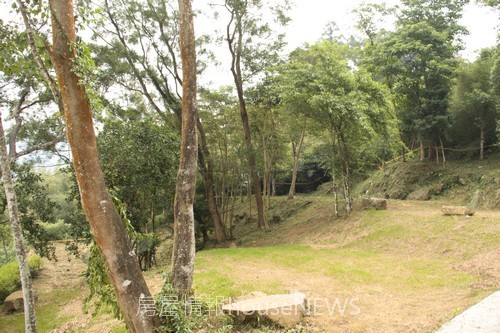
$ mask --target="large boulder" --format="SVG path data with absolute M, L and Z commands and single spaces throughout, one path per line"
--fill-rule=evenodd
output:
M 387 209 L 387 200 L 385 199 L 371 198 L 363 198 L 362 201 L 362 208 L 365 209 L 385 210 Z
M 263 317 L 284 326 L 292 326 L 296 324 L 307 314 L 308 308 L 307 300 L 305 294 L 298 292 L 288 294 L 267 295 L 260 293 L 256 293 L 254 297 L 237 301 L 233 303 L 227 304 L 222 307 L 223 312 L 233 316 L 240 320 L 245 320 L 256 317 Z
M 474 208 L 463 206 L 442 206 L 441 210 L 444 215 L 449 216 L 470 216 L 474 215 L 475 211 Z
M 23 294 L 22 290 L 20 290 L 10 294 L 4 301 L 3 308 L 3 313 L 6 314 L 10 314 L 15 312 L 19 310 L 22 311 L 24 310 Z

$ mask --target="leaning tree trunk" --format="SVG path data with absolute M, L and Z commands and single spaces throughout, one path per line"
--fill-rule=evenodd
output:
M 296 191 L 296 181 L 298 172 L 300 157 L 301 152 L 305 134 L 305 129 L 303 129 L 301 133 L 301 135 L 298 144 L 293 143 L 292 141 L 292 148 L 294 160 L 294 164 L 293 167 L 291 184 L 288 195 L 289 200 L 294 198 Z
M 34 296 L 31 284 L 30 273 L 27 259 L 26 250 L 21 224 L 19 219 L 19 215 L 16 195 L 13 183 L 10 167 L 10 159 L 7 152 L 6 143 L 1 115 L 0 113 L 0 146 L 2 175 L 7 202 L 10 218 L 10 224 L 15 248 L 16 256 L 18 264 L 23 295 L 25 318 L 25 328 L 26 332 L 31 333 L 37 332 L 35 306 Z
M 91 228 L 92 233 L 106 263 L 108 277 L 115 290 L 119 307 L 130 331 L 135 332 L 152 332 L 158 322 L 157 316 L 147 316 L 146 309 L 140 307 L 141 299 L 147 299 L 151 296 L 131 246 L 129 238 L 123 223 L 105 186 L 104 177 L 99 162 L 92 116 L 90 106 L 85 89 L 80 83 L 80 78 L 73 69 L 76 56 L 76 37 L 74 21 L 73 4 L 72 0 L 50 0 L 53 40 L 52 59 L 54 64 L 63 101 L 68 140 L 70 145 L 73 158 L 73 163 L 81 196 L 82 206 Z
M 180 28 L 180 39 L 183 70 L 182 126 L 182 134 L 180 163 L 177 175 L 174 209 L 174 239 L 172 259 L 172 281 L 180 297 L 184 299 L 189 297 L 192 286 L 194 270 L 195 242 L 193 204 L 194 202 L 196 179 L 198 146 L 197 141 L 197 106 L 196 95 L 197 91 L 196 74 L 196 57 L 193 16 L 191 0 L 179 0 Z

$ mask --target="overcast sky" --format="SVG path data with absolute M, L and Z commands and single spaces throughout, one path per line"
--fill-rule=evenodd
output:
M 287 50 L 290 51 L 307 43 L 312 44 L 321 38 L 327 24 L 332 21 L 336 23 L 344 36 L 360 33 L 355 28 L 355 17 L 352 13 L 353 9 L 363 3 L 385 3 L 390 6 L 398 4 L 399 0 L 294 0 L 295 4 L 288 14 L 292 20 L 286 30 Z M 461 23 L 469 29 L 470 35 L 464 37 L 465 50 L 461 52 L 462 56 L 472 61 L 477 55 L 477 51 L 483 48 L 495 45 L 498 25 L 499 25 L 498 14 L 492 8 L 479 6 L 474 3 L 466 6 Z M 223 45 L 216 53 L 224 68 L 209 68 L 200 79 L 201 83 L 216 87 L 222 85 L 232 85 L 232 79 L 227 69 L 229 58 L 227 46 Z M 210 30 L 217 26 L 222 29 L 225 23 L 222 15 L 217 22 L 204 20 L 211 19 L 198 17 L 195 27 L 197 34 Z M 195 7 L 199 6 L 202 11 L 207 2 L 196 0 L 193 3 Z M 390 29 L 392 24 L 388 21 L 386 29 Z
M 305 42 L 313 42 L 320 38 L 327 23 L 333 20 L 348 36 L 350 32 L 354 32 L 355 19 L 352 14 L 352 10 L 364 2 L 380 3 L 385 2 L 380 0 L 365 1 L 359 0 L 295 0 L 296 5 L 290 13 L 292 21 L 287 32 L 288 41 L 292 49 L 301 45 Z M 482 48 L 495 45 L 496 41 L 496 30 L 499 23 L 498 17 L 499 13 L 495 13 L 491 8 L 485 7 L 481 7 L 473 3 L 466 6 L 461 24 L 467 27 L 471 34 L 464 38 L 466 49 L 462 55 L 472 60 L 476 51 Z M 397 0 L 388 0 L 384 1 L 389 5 L 394 5 L 400 2 Z

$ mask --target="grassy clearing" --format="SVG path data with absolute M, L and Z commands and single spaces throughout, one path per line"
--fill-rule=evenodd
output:
M 414 290 L 429 290 L 440 287 L 455 288 L 463 288 L 476 281 L 477 278 L 469 274 L 457 271 L 437 260 L 395 257 L 378 251 L 362 251 L 352 248 L 330 249 L 314 249 L 302 246 L 282 246 L 278 247 L 267 247 L 236 249 L 225 249 L 206 251 L 199 254 L 197 264 L 196 286 L 198 292 L 208 295 L 227 296 L 239 296 L 249 292 L 257 290 L 276 293 L 286 291 L 287 287 L 284 280 L 270 281 L 265 278 L 266 273 L 262 272 L 262 281 L 249 282 L 244 265 L 248 263 L 247 271 L 251 270 L 251 266 L 258 267 L 266 267 L 279 271 L 286 271 L 292 276 L 299 276 L 303 273 L 333 280 L 336 286 L 347 288 L 360 285 L 370 288 L 388 287 L 403 291 Z

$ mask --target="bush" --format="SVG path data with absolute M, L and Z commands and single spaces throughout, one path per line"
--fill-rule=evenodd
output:
M 55 223 L 49 223 L 43 222 L 39 223 L 45 230 L 47 234 L 49 240 L 64 240 L 70 238 L 70 230 L 71 226 L 70 224 L 66 224 L 63 220 L 59 220 Z
M 18 289 L 21 285 L 18 265 L 16 261 L 13 261 L 0 267 L 0 301 L 2 304 L 6 297 Z M 28 258 L 28 262 L 30 270 L 32 277 L 35 277 L 38 273 L 40 269 L 41 265 L 41 257 L 37 256 L 33 256 Z

